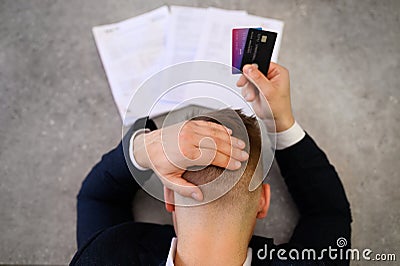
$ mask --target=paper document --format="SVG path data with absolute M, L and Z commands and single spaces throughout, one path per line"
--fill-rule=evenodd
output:
M 196 53 L 200 37 L 204 23 L 204 18 L 207 13 L 207 8 L 199 8 L 176 6 L 170 6 L 170 18 L 168 30 L 166 50 L 166 62 L 170 65 L 182 62 L 191 61 L 195 59 L 194 57 Z
M 128 125 L 134 122 L 137 118 L 147 115 L 147 111 L 139 109 L 135 106 L 129 104 L 133 96 L 140 86 L 150 77 L 169 66 L 180 63 L 196 60 L 206 60 L 223 63 L 227 65 L 231 65 L 231 37 L 233 28 L 254 27 L 261 27 L 266 30 L 277 32 L 278 36 L 271 61 L 277 62 L 282 37 L 283 25 L 282 21 L 249 15 L 244 10 L 227 10 L 215 8 L 201 8 L 178 6 L 164 6 L 147 13 L 116 23 L 94 27 L 92 31 L 116 104 L 124 125 Z M 169 110 L 178 104 L 183 100 L 199 94 L 193 90 L 185 90 L 185 92 L 177 93 L 171 93 L 160 99 L 151 113 L 156 115 Z M 150 88 L 141 96 L 143 101 L 160 97 L 160 90 L 156 88 Z
M 115 100 L 120 114 L 123 119 L 125 116 L 129 102 L 133 94 L 142 82 L 165 66 L 165 60 L 163 56 L 165 52 L 165 43 L 169 13 L 168 8 L 165 6 L 146 14 L 114 24 L 96 27 L 93 28 L 93 32 L 100 56 Z M 151 33 L 157 32 L 157 34 L 148 34 Z

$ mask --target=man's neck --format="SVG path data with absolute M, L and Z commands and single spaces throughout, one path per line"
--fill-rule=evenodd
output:
M 229 224 L 219 225 L 214 223 L 210 223 L 205 226 L 197 224 L 195 226 L 191 225 L 189 230 L 178 230 L 178 237 L 176 254 L 174 263 L 179 266 L 184 265 L 242 265 L 246 261 L 249 240 L 242 236 L 242 233 L 239 227 L 241 225 Z

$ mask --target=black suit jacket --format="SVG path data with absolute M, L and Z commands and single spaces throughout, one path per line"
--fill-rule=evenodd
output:
M 133 222 L 131 201 L 140 186 L 130 172 L 139 180 L 145 180 L 151 175 L 151 171 L 140 171 L 134 168 L 123 149 L 129 145 L 129 140 L 133 132 L 144 127 L 155 130 L 156 126 L 152 120 L 142 119 L 137 121 L 121 142 L 115 149 L 104 155 L 99 163 L 93 168 L 84 181 L 78 195 L 77 209 L 78 213 L 77 230 L 78 250 L 70 265 L 161 265 L 165 264 L 172 238 L 175 234 L 172 226 Z M 337 238 L 344 237 L 348 242 L 343 251 L 350 247 L 351 227 L 351 216 L 349 204 L 340 180 L 334 168 L 310 136 L 306 135 L 300 142 L 283 150 L 277 150 L 275 155 L 283 177 L 293 198 L 300 212 L 300 219 L 288 244 L 275 246 L 272 239 L 257 236 L 253 236 L 249 246 L 253 249 L 252 265 L 348 265 L 348 260 L 332 260 L 327 256 L 322 260 L 283 260 L 275 255 L 261 260 L 257 255 L 259 249 L 283 249 L 287 251 L 285 257 L 291 249 L 301 250 L 312 248 L 318 252 L 329 247 L 337 248 Z

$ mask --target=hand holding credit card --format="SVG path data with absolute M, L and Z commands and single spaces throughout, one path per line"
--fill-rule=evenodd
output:
M 243 66 L 247 64 L 257 64 L 260 71 L 266 76 L 267 76 L 269 66 L 275 43 L 277 37 L 277 33 L 262 30 L 259 28 L 245 28 L 241 29 L 232 29 L 232 74 L 240 74 L 243 69 Z

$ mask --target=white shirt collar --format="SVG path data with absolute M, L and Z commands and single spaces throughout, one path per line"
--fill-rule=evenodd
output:
M 166 263 L 166 266 L 174 266 L 174 260 L 176 252 L 177 244 L 177 238 L 175 237 L 171 239 L 171 244 L 168 256 Z M 252 250 L 249 246 L 247 253 L 247 256 L 243 266 L 249 266 L 251 265 L 252 257 Z

